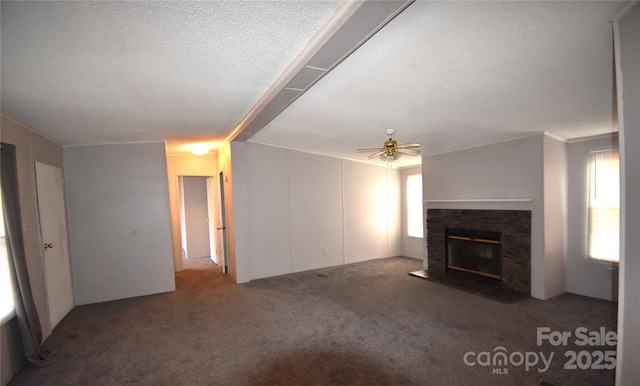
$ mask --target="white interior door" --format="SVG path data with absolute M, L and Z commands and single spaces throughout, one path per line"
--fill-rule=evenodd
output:
M 216 229 L 220 232 L 216 238 L 216 242 L 217 254 L 223 269 L 223 273 L 228 273 L 228 262 L 226 222 L 225 202 L 224 185 L 224 176 L 223 172 L 219 172 L 219 180 L 217 194 L 218 192 L 217 208 L 218 216 L 218 226 Z
M 185 217 L 185 213 L 184 190 L 184 184 L 183 177 L 179 176 L 179 192 L 180 214 L 180 225 L 181 235 L 182 255 L 182 259 L 187 258 L 188 254 L 187 245 L 186 222 Z
M 60 168 L 36 162 L 35 161 L 37 196 L 41 238 L 43 251 L 44 280 L 49 321 L 52 331 L 74 306 L 73 292 L 68 242 L 62 172 Z
M 216 264 L 219 264 L 218 254 L 216 252 L 216 200 L 216 178 L 212 177 L 208 177 L 206 187 L 207 185 L 207 196 L 208 218 L 207 218 L 209 229 L 210 251 L 211 260 Z

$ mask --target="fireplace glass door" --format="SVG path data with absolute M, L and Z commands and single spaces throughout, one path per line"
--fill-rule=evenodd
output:
M 481 231 L 458 229 L 446 229 L 446 247 L 447 271 L 451 270 L 476 275 L 494 280 L 501 281 L 501 233 L 497 232 Z

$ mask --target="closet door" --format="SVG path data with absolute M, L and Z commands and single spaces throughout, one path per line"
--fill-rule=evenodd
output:
M 40 230 L 43 253 L 44 280 L 49 323 L 52 331 L 74 306 L 74 302 L 68 241 L 62 172 L 60 168 L 36 162 L 35 164 L 38 207 Z

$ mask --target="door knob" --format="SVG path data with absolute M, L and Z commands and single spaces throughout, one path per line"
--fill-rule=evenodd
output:
M 53 243 L 44 243 L 44 249 L 49 249 L 53 248 Z

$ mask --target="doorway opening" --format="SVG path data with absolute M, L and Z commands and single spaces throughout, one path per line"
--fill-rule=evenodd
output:
M 217 178 L 213 176 L 178 176 L 180 211 L 180 221 L 183 269 L 190 270 L 221 269 L 222 273 L 227 273 L 226 252 L 226 235 L 224 221 L 223 191 L 221 191 Z

